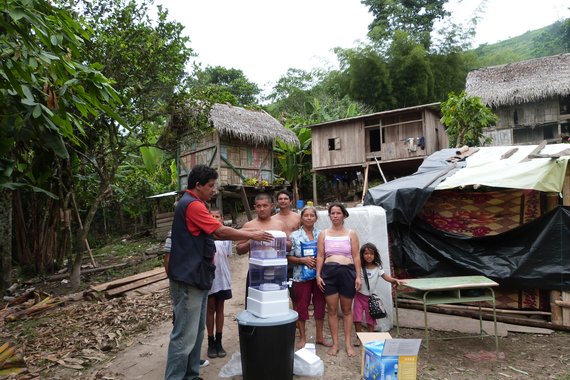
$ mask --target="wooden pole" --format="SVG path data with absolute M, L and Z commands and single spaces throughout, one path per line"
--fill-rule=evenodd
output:
M 318 204 L 317 191 L 317 183 L 316 172 L 313 172 L 312 175 L 313 196 L 314 205 L 316 206 Z
M 559 306 L 565 308 L 570 308 L 570 302 L 568 301 L 559 300 L 555 300 L 554 303 Z
M 244 186 L 242 184 L 241 188 L 241 192 L 240 193 L 242 202 L 248 219 L 248 221 L 250 221 L 254 218 L 252 216 L 251 211 Z
M 81 218 L 79 214 L 75 199 L 73 192 L 71 195 L 79 225 L 81 230 L 83 230 L 83 226 Z M 97 266 L 91 251 L 87 238 L 85 238 L 85 244 L 92 264 L 95 269 Z
M 561 296 L 561 292 L 557 290 L 552 290 L 550 293 L 550 301 L 551 311 L 552 313 L 551 320 L 553 324 L 561 325 L 562 323 L 562 308 L 558 305 L 555 303 L 560 300 Z
M 364 202 L 366 194 L 368 187 L 369 166 L 369 165 L 368 161 L 365 166 L 365 174 L 364 178 L 363 191 L 362 196 L 361 203 L 364 204 Z

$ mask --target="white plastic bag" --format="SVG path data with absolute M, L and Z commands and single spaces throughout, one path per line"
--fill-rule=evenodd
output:
M 231 358 L 221 369 L 218 376 L 221 377 L 228 378 L 236 376 L 241 376 L 242 374 L 241 356 L 240 352 L 235 352 L 231 357 Z
M 321 377 L 324 372 L 324 363 L 322 359 L 315 363 L 311 364 L 311 365 L 304 361 L 295 357 L 294 362 L 293 374 L 300 376 L 315 377 Z

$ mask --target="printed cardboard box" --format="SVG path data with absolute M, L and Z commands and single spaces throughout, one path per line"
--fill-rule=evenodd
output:
M 371 336 L 360 338 L 364 345 L 362 367 L 362 375 L 365 380 L 415 380 L 417 377 L 417 357 L 421 343 L 421 339 L 392 339 L 388 337 L 381 337 L 380 339 L 370 340 L 378 337 Z
M 364 347 L 367 343 L 380 340 L 384 340 L 392 338 L 390 334 L 385 332 L 356 332 L 358 338 L 361 342 L 363 349 L 362 348 L 361 369 L 361 376 L 363 375 L 365 350 Z

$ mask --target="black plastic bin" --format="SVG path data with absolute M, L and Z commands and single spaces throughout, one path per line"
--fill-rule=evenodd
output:
M 243 379 L 248 380 L 291 380 L 293 376 L 295 332 L 298 316 L 297 312 L 291 310 L 286 315 L 268 318 L 259 318 L 246 311 L 240 312 L 237 316 Z

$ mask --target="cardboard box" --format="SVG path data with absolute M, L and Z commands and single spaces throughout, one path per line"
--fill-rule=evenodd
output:
M 361 374 L 365 380 L 371 379 L 378 380 L 415 380 L 417 377 L 417 357 L 421 343 L 421 339 L 392 339 L 387 333 L 356 333 L 363 344 L 363 348 L 362 369 Z M 385 334 L 384 336 L 378 334 Z

